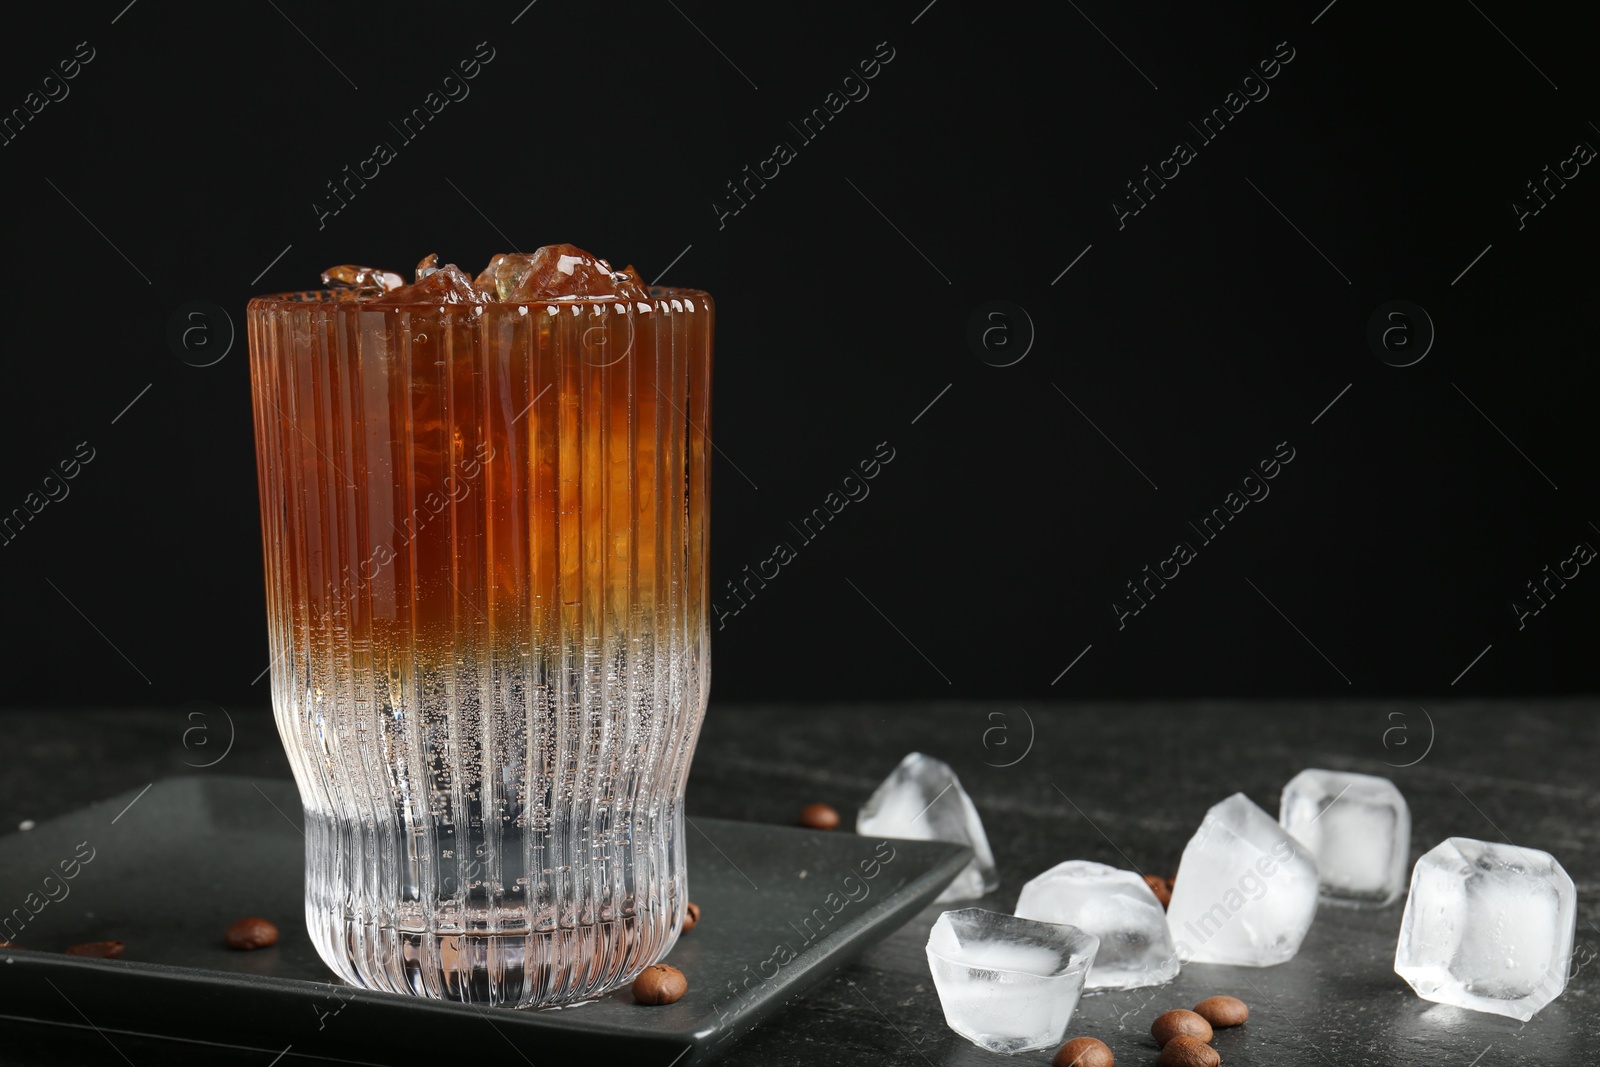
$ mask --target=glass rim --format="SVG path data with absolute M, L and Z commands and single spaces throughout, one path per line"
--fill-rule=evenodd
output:
M 282 310 L 351 309 L 376 312 L 498 308 L 599 307 L 621 303 L 634 304 L 616 295 L 549 297 L 522 301 L 444 302 L 433 300 L 377 304 L 374 298 L 360 299 L 356 288 L 317 288 L 251 296 L 247 305 L 247 312 Z M 710 293 L 692 288 L 654 285 L 648 287 L 652 304 L 688 299 L 702 302 L 708 310 L 715 308 Z

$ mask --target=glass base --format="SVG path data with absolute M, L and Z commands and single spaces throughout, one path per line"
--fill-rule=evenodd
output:
M 546 870 L 524 854 L 533 839 L 502 833 L 497 878 L 485 881 L 483 864 L 442 856 L 428 843 L 439 836 L 438 827 L 413 834 L 392 823 L 373 825 L 329 818 L 307 811 L 306 925 L 319 955 L 334 972 L 359 987 L 430 998 L 504 1007 L 552 1006 L 591 998 L 622 986 L 668 953 L 681 931 L 686 900 L 679 834 L 643 834 L 594 850 L 592 868 Z M 531 903 L 522 891 L 529 879 L 538 887 Z
M 409 931 L 356 923 L 308 905 L 307 926 L 321 958 L 345 980 L 365 988 L 476 1004 L 511 1007 L 547 1006 L 589 999 L 631 982 L 640 972 L 664 956 L 678 934 L 668 921 L 634 918 L 538 933 L 442 933 Z

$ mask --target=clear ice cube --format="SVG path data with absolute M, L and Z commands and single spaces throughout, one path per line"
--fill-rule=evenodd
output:
M 1071 1020 L 1099 942 L 1096 937 L 1072 926 L 1031 920 L 976 908 L 944 912 L 932 927 L 926 948 L 929 967 L 949 1027 L 984 1049 L 1007 1054 L 1050 1048 L 1060 1043 Z
M 390 290 L 371 303 L 379 306 L 398 305 L 410 303 L 451 304 L 477 304 L 490 302 L 495 298 L 493 293 L 476 288 L 470 276 L 453 263 L 438 267 L 436 254 L 430 254 L 419 263 L 416 271 L 417 279 L 414 283 Z
M 1167 911 L 1168 924 L 1180 961 L 1265 966 L 1286 962 L 1296 954 L 1314 918 L 1318 901 L 1317 863 L 1307 848 L 1285 832 L 1275 819 L 1239 792 L 1211 808 L 1184 850 Z
M 1410 843 L 1410 813 L 1406 801 L 1392 781 L 1384 777 L 1310 768 L 1295 776 L 1282 790 L 1279 823 L 1314 855 L 1319 873 L 1321 898 L 1331 903 L 1359 906 L 1384 906 L 1394 903 L 1405 890 Z
M 1016 917 L 1074 926 L 1098 938 L 1100 945 L 1084 987 L 1091 989 L 1125 989 L 1166 983 L 1179 973 L 1179 964 L 1166 921 L 1165 911 L 1141 875 L 1096 862 L 1076 860 L 1061 863 L 1025 883 L 1015 908 Z
M 1572 879 L 1550 854 L 1536 849 L 1451 837 L 1420 858 L 1413 871 L 1396 949 L 1394 970 L 1425 1000 L 1527 1020 L 1562 993 L 1566 985 L 1575 938 L 1576 892 Z
M 942 902 L 978 898 L 998 888 L 999 883 L 994 860 L 980 817 L 951 767 L 942 761 L 915 751 L 907 755 L 860 809 L 857 819 L 857 833 L 866 836 L 945 841 L 970 846 L 974 858 L 936 900 Z
M 632 265 L 618 271 L 607 261 L 568 243 L 541 247 L 533 253 L 499 253 L 475 279 L 452 263 L 440 264 L 437 254 L 429 254 L 417 264 L 414 283 L 407 285 L 399 274 L 353 264 L 335 265 L 322 273 L 323 286 L 346 291 L 358 300 L 374 300 L 384 306 L 411 304 L 515 302 L 601 298 L 616 298 L 626 303 L 648 303 L 652 298 L 649 288 Z
M 570 244 L 543 246 L 531 254 L 511 253 L 497 254 L 475 281 L 479 287 L 498 294 L 501 301 L 525 301 L 590 296 L 615 296 L 629 302 L 648 301 L 650 296 L 647 288 L 631 266 L 621 271 L 614 270 L 609 262 Z
M 351 264 L 345 264 L 332 267 L 322 273 L 321 279 L 324 286 L 331 288 L 360 290 L 364 296 L 379 295 L 399 288 L 405 283 L 397 273 Z

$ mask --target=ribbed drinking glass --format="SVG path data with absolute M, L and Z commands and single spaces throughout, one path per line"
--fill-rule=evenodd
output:
M 345 979 L 365 987 L 482 1004 L 537 1005 L 577 1001 L 623 984 L 666 954 L 680 931 L 686 902 L 682 796 L 710 682 L 707 610 L 708 428 L 713 305 L 704 292 L 654 288 L 648 301 L 585 297 L 515 303 L 375 305 L 344 289 L 254 298 L 248 311 L 275 717 L 305 807 L 307 925 L 321 957 Z

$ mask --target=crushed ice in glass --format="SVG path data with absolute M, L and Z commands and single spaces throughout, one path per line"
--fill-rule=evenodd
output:
M 361 295 L 377 295 L 397 289 L 404 285 L 404 280 L 397 273 L 351 264 L 346 264 L 330 268 L 321 274 L 322 284 L 330 288 L 361 290 Z
M 419 263 L 416 270 L 417 280 L 413 283 L 391 291 L 371 301 L 374 305 L 383 306 L 414 303 L 447 304 L 480 304 L 492 301 L 492 296 L 476 287 L 470 277 L 454 263 L 437 266 L 437 255 L 430 254 Z
M 429 254 L 417 265 L 414 283 L 408 284 L 395 272 L 350 264 L 333 267 L 322 273 L 323 286 L 354 291 L 355 298 L 384 306 L 413 303 L 461 303 L 520 302 L 607 297 L 633 302 L 650 301 L 649 289 L 632 266 L 617 271 L 607 261 L 568 243 L 544 246 L 531 253 L 498 253 L 475 279 L 453 263 L 440 264 L 436 254 Z

